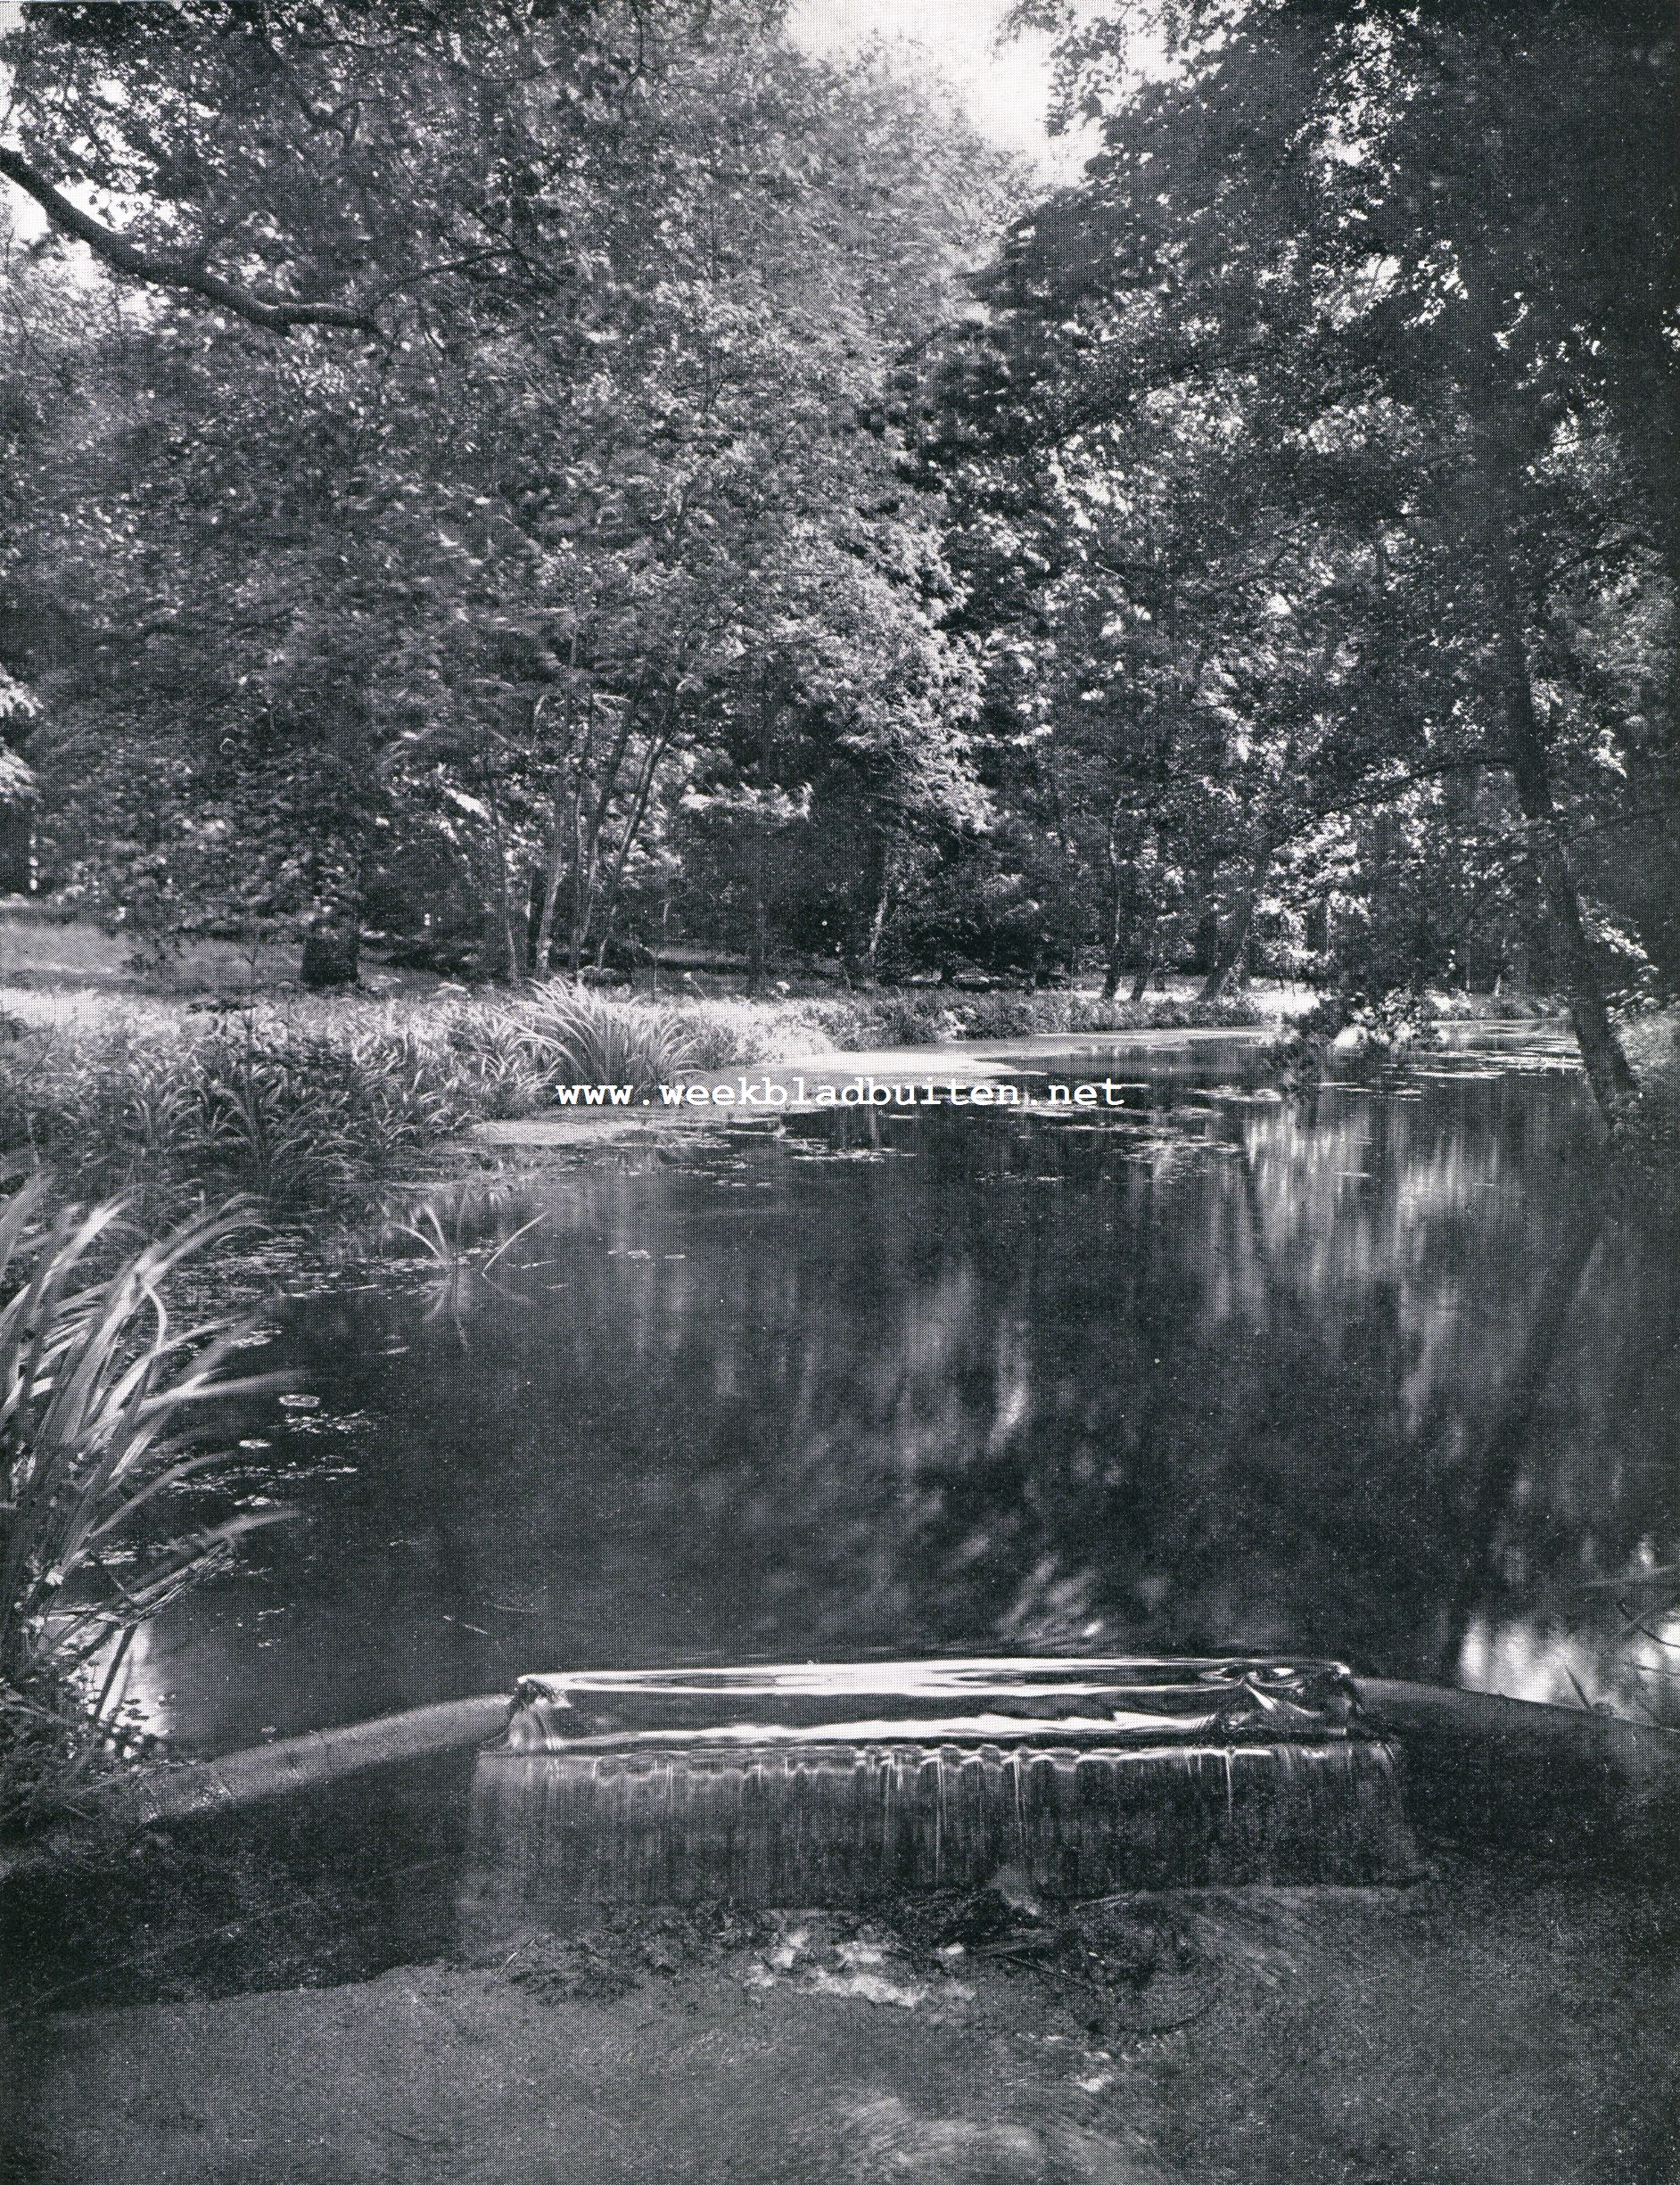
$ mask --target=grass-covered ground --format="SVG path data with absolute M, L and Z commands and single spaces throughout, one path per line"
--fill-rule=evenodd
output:
M 41 987 L 88 986 L 108 991 L 144 987 L 185 994 L 207 993 L 245 994 L 256 987 L 273 987 L 295 976 L 300 951 L 292 944 L 206 937 L 148 955 L 136 948 L 136 937 L 86 918 L 58 914 L 51 905 L 26 908 L 12 901 L 0 909 L 0 985 Z

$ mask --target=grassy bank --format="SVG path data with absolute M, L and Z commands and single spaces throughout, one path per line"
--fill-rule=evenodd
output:
M 0 987 L 0 1158 L 54 1169 L 80 1199 L 126 1192 L 154 1224 L 236 1194 L 252 1199 L 272 1217 L 317 1222 L 329 1209 L 356 1213 L 399 1181 L 424 1180 L 449 1164 L 448 1144 L 474 1123 L 547 1114 L 556 1083 L 630 1084 L 638 1093 L 692 1073 L 954 1041 L 1252 1024 L 1295 1016 L 1305 996 L 1280 990 L 1210 1003 L 1177 993 L 1130 1003 L 1083 990 L 967 993 L 945 989 L 663 998 L 603 993 L 556 981 L 514 993 L 325 997 L 292 994 L 236 1005 L 172 996 Z M 1660 1089 L 1675 1078 L 1673 1018 L 1644 1017 L 1629 1030 L 1636 1067 L 1659 1092 L 1641 1127 L 1680 1101 Z M 1429 1004 L 1436 1017 L 1514 1021 L 1556 1012 L 1531 998 L 1439 996 Z
M 365 1204 L 393 1181 L 424 1173 L 429 1152 L 474 1122 L 543 1112 L 556 1082 L 631 1083 L 639 1091 L 689 1073 L 841 1051 L 949 1040 L 1256 1021 L 1255 1005 L 1157 999 L 1137 1006 L 1077 992 L 943 995 L 890 992 L 840 996 L 649 1000 L 605 995 L 556 983 L 496 998 L 446 994 L 423 1000 L 292 997 L 228 1010 L 154 997 L 6 992 L 0 1059 L 0 1153 L 72 1177 L 78 1198 L 126 1191 L 161 1221 L 188 1205 L 243 1193 L 276 1214 Z
M 1136 1004 L 1083 991 L 963 993 L 944 990 L 658 999 L 581 989 L 556 981 L 509 994 L 441 993 L 398 997 L 285 995 L 237 1006 L 158 995 L 0 988 L 0 1161 L 52 1171 L 64 1194 L 84 1201 L 121 1192 L 153 1231 L 192 1208 L 243 1196 L 272 1219 L 316 1231 L 325 1216 L 369 1208 L 395 1183 L 429 1181 L 456 1164 L 449 1145 L 475 1123 L 548 1114 L 556 1084 L 629 1084 L 638 1094 L 690 1074 L 970 1039 L 1119 1034 L 1150 1028 L 1248 1025 L 1296 1016 L 1303 995 L 1276 993 L 1213 1003 L 1169 994 Z M 1629 1048 L 1646 1090 L 1628 1132 L 1658 1150 L 1676 1137 L 1680 1076 L 1673 1013 L 1642 1017 L 1628 1027 Z M 1508 1020 L 1553 1012 L 1532 1000 L 1432 996 L 1429 1014 Z

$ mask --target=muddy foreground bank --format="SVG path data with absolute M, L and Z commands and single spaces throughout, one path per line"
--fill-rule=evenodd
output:
M 1042 1930 L 1008 1922 L 952 1942 L 936 1925 L 804 1915 L 646 1915 L 595 1936 L 531 1944 L 490 1965 L 415 1964 L 343 1985 L 51 2013 L 14 2032 L 8 2136 L 19 2185 L 375 2185 L 375 2181 L 589 2185 L 727 2178 L 777 2185 L 913 2179 L 920 2185 L 1663 2185 L 1680 2174 L 1680 1895 L 1449 1861 L 1406 1890 L 1196 1892 L 1125 1901 Z

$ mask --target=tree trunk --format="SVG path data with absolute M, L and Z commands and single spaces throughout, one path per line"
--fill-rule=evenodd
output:
M 505 856 L 498 852 L 498 862 L 499 942 L 503 957 L 506 979 L 510 985 L 517 986 L 523 983 L 523 953 L 520 942 L 515 895 L 507 876 Z
M 650 740 L 648 753 L 637 778 L 630 809 L 625 819 L 622 834 L 598 902 L 601 917 L 601 931 L 597 954 L 597 968 L 604 969 L 622 896 L 622 883 L 629 859 L 646 812 L 660 763 L 672 739 L 670 731 L 675 705 L 667 710 L 665 721 L 660 732 Z
M 358 984 L 362 886 L 359 878 L 347 885 L 326 871 L 319 841 L 311 844 L 308 856 L 313 913 L 303 940 L 300 967 L 300 981 L 308 991 L 331 991 L 354 987 Z
M 568 925 L 568 974 L 574 982 L 581 973 L 587 932 L 593 913 L 594 860 L 585 813 L 584 785 L 581 780 L 573 801 L 570 867 L 572 880 Z
M 581 859 L 575 859 L 572 864 L 572 881 L 571 911 L 568 928 L 567 971 L 573 981 L 580 976 L 588 910 Z
M 547 977 L 551 969 L 561 888 L 567 863 L 567 817 L 570 754 L 569 745 L 557 762 L 551 806 L 549 832 L 542 873 L 540 909 L 533 952 L 533 974 L 539 979 Z M 575 824 L 571 830 L 575 845 Z
M 1124 961 L 1121 935 L 1116 930 L 1111 932 L 1109 944 L 1107 953 L 1101 997 L 1104 1002 L 1112 1002 L 1116 995 Z
M 358 983 L 359 961 L 359 929 L 354 920 L 340 925 L 321 925 L 311 928 L 304 936 L 300 970 L 301 983 L 309 991 L 320 992 L 354 988 Z
M 493 820 L 491 848 L 495 885 L 495 923 L 504 976 L 509 985 L 516 986 L 523 983 L 524 965 L 520 938 L 515 892 L 510 880 L 506 838 L 501 821 L 499 804 L 492 789 L 490 801 Z
M 750 895 L 750 922 L 748 992 L 755 996 L 762 993 L 765 977 L 767 950 L 765 887 L 765 872 L 769 823 L 762 803 L 751 812 L 748 822 L 747 873 Z M 777 713 L 773 705 L 769 674 L 761 677 L 757 709 L 756 786 L 761 800 L 770 796 Z
M 1119 804 L 1111 808 L 1106 847 L 1110 885 L 1108 939 L 1101 999 L 1111 1002 L 1116 994 L 1123 966 L 1126 929 L 1125 910 L 1128 893 L 1125 869 L 1119 853 Z
M 541 903 L 533 952 L 533 975 L 539 979 L 547 977 L 551 968 L 555 924 L 564 867 L 564 853 L 560 837 L 559 815 L 556 812 L 554 836 L 550 843 L 542 878 Z
M 1273 847 L 1269 837 L 1264 837 L 1255 853 L 1237 899 L 1229 925 L 1217 945 L 1215 958 L 1199 994 L 1203 1001 L 1217 1000 L 1227 993 L 1243 965 L 1250 937 L 1256 902 L 1270 868 Z
M 541 904 L 533 952 L 533 973 L 538 978 L 547 977 L 552 967 L 561 889 L 570 849 L 574 864 L 579 852 L 579 815 L 586 768 L 593 738 L 595 697 L 592 686 L 580 713 L 572 688 L 566 700 L 564 731 L 554 756 L 554 778 L 548 836 L 542 874 Z M 570 643 L 569 666 L 575 682 L 579 667 L 579 632 L 574 629 Z M 533 705 L 531 726 L 533 743 L 541 721 L 543 707 L 549 694 L 545 692 Z
M 523 922 L 522 959 L 524 976 L 528 979 L 536 976 L 545 892 L 546 866 L 533 866 L 527 874 Z
M 598 776 L 593 779 L 594 793 L 585 812 L 584 784 L 579 783 L 573 860 L 573 882 L 569 955 L 571 976 L 578 977 L 597 912 L 605 828 L 613 799 L 633 739 L 638 700 L 627 703 Z
M 751 903 L 748 992 L 754 996 L 762 993 L 766 969 L 766 911 L 764 890 L 765 822 L 756 813 L 752 820 L 748 854 L 748 868 Z
M 894 874 L 894 856 L 890 847 L 884 860 L 880 886 L 872 919 L 864 958 L 866 980 L 870 986 L 876 984 L 877 957 L 890 909 Z
M 1637 1083 L 1614 1027 L 1552 796 L 1546 750 L 1535 705 L 1526 647 L 1519 620 L 1514 575 L 1507 556 L 1496 550 L 1495 564 L 1495 603 L 1500 623 L 1497 641 L 1508 755 L 1527 831 L 1527 846 L 1547 908 L 1568 987 L 1571 1018 L 1587 1077 L 1602 1113 L 1613 1125 L 1621 1105 L 1637 1091 Z
M 1141 1004 L 1146 996 L 1149 980 L 1156 965 L 1157 928 L 1155 921 L 1151 920 L 1145 941 L 1141 963 L 1135 974 L 1129 999 L 1133 1006 Z

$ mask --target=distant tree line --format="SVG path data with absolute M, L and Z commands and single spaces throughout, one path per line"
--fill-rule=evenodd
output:
M 1215 992 L 1257 968 L 1311 972 L 1363 989 L 1519 976 L 1566 989 L 1601 1092 L 1626 1083 L 1608 1003 L 1676 970 L 1674 26 L 1656 0 L 1022 2 L 1017 21 L 1056 34 L 1059 117 L 1094 124 L 1100 146 L 1080 183 L 1038 200 L 939 94 L 870 55 L 841 66 L 798 52 L 770 0 L 193 0 L 170 9 L 37 8 L 0 48 L 11 77 L 0 169 L 46 224 L 5 239 L 0 344 L 0 735 L 28 758 L 42 884 L 160 939 L 201 928 L 310 934 L 350 970 L 359 931 L 492 977 L 603 965 L 664 937 L 728 949 L 753 970 L 826 958 L 860 977 L 960 964 L 1033 978 L 1094 955 L 1111 985 L 1193 962 Z

